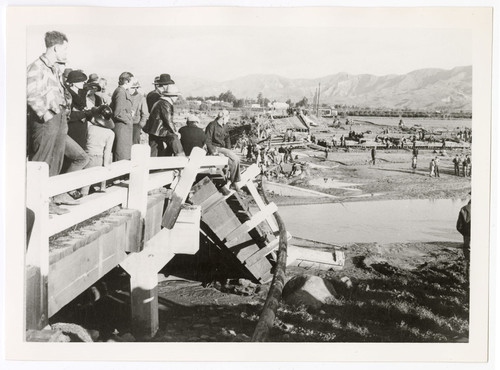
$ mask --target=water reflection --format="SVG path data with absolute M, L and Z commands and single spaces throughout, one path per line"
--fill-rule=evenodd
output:
M 456 231 L 455 226 L 460 208 L 467 203 L 467 200 L 437 199 L 439 200 L 393 200 L 305 205 L 295 206 L 281 206 L 279 211 L 285 222 L 288 231 L 299 237 L 330 243 L 375 242 L 381 243 L 451 241 L 458 242 L 462 240 L 461 235 Z

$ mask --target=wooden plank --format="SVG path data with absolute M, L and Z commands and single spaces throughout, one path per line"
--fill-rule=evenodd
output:
M 172 229 L 179 214 L 182 205 L 185 201 L 190 191 L 206 152 L 202 148 L 195 147 L 192 151 L 188 163 L 182 172 L 180 179 L 172 194 L 172 198 L 168 205 L 163 217 L 162 226 L 168 229 Z
M 272 266 L 270 262 L 267 259 L 263 258 L 265 259 L 261 259 L 256 263 L 250 266 L 246 265 L 245 266 L 255 278 L 260 280 L 261 278 L 267 274 L 271 270 Z
M 49 316 L 51 316 L 97 281 L 117 265 L 125 258 L 124 247 L 126 243 L 126 226 L 125 223 L 100 237 L 84 247 L 78 249 L 64 259 L 58 261 L 50 266 L 49 285 Z
M 149 240 L 161 230 L 161 225 L 164 206 L 166 194 L 159 193 L 159 194 L 150 195 L 148 198 L 148 206 L 146 216 L 144 222 L 144 236 L 143 243 Z M 143 250 L 143 244 L 140 249 Z
M 247 259 L 244 261 L 246 265 L 252 265 L 269 254 L 279 246 L 279 238 L 275 238 L 277 239 L 272 240 L 266 247 L 262 248 Z M 290 233 L 287 233 L 288 237 L 289 241 L 292 237 Z
M 147 188 L 149 177 L 148 161 L 150 158 L 150 154 L 151 148 L 147 145 L 136 144 L 132 146 L 132 151 L 131 155 L 132 161 L 129 183 L 129 187 L 127 203 L 127 208 L 139 210 L 141 215 L 141 219 L 145 219 L 148 200 Z
M 229 241 L 238 237 L 242 234 L 247 233 L 269 217 L 271 215 L 276 212 L 277 212 L 278 208 L 274 203 L 271 203 L 264 208 L 264 209 L 252 216 L 250 220 L 247 221 L 226 236 L 225 241 Z
M 49 173 L 48 165 L 43 162 L 27 162 L 27 188 L 26 207 L 30 208 L 35 214 L 35 220 L 31 235 L 31 239 L 25 257 L 26 276 L 25 277 L 26 291 L 25 302 L 25 318 L 26 330 L 31 329 L 41 329 L 47 325 L 48 321 L 48 291 L 47 282 L 49 271 L 49 233 L 48 229 L 49 219 L 49 197 L 48 193 Z M 28 270 L 31 277 L 28 279 Z
M 259 175 L 261 171 L 257 164 L 253 163 L 255 164 L 250 165 L 241 175 L 241 179 L 240 183 L 243 187 L 244 186 L 249 182 L 251 182 L 255 177 Z
M 125 203 L 127 200 L 128 189 L 116 186 L 112 186 L 104 193 L 95 193 L 81 199 L 80 205 L 69 206 L 70 213 L 59 215 L 53 215 L 49 222 L 48 229 L 48 234 L 53 235 L 66 229 L 80 222 L 84 221 L 101 213 L 115 206 Z
M 188 157 L 152 157 L 149 161 L 149 170 L 166 169 L 181 169 L 186 167 L 188 163 Z M 200 168 L 217 167 L 222 167 L 228 165 L 228 158 L 221 156 L 206 156 L 200 163 Z M 197 149 L 204 150 L 199 148 Z
M 253 182 L 249 181 L 246 185 L 248 190 L 256 203 L 259 210 L 263 210 L 266 206 Z M 279 228 L 274 218 L 275 217 L 269 217 L 267 220 L 269 226 L 274 233 L 277 233 L 279 230 Z
M 202 221 L 206 223 L 219 238 L 219 239 L 224 240 L 224 237 L 242 224 L 234 214 L 230 207 L 224 202 L 222 202 L 217 206 L 204 211 L 202 215 Z
M 115 162 L 106 167 L 94 167 L 74 172 L 51 177 L 49 180 L 49 184 L 48 197 L 52 196 L 80 188 L 83 186 L 101 182 L 110 179 L 128 174 L 131 169 L 131 162 L 127 160 Z
M 315 250 L 308 248 L 303 248 L 291 245 L 289 245 L 287 249 L 287 265 L 314 266 L 322 270 L 335 269 L 342 269 L 345 263 L 345 256 L 344 252 L 337 250 L 333 250 L 328 252 Z
M 172 171 L 166 171 L 162 172 L 159 172 L 150 174 L 149 177 L 147 188 L 148 191 L 154 190 L 170 184 L 173 182 L 174 178 L 174 172 Z
M 193 204 L 197 204 L 201 205 L 204 202 L 210 197 L 215 194 L 219 194 L 221 198 L 222 195 L 217 189 L 213 182 L 211 181 L 210 177 L 206 176 L 199 181 L 193 185 L 192 190 L 191 200 Z

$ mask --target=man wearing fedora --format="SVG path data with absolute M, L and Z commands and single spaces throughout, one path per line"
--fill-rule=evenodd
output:
M 88 127 L 88 133 L 86 147 L 86 151 L 89 156 L 89 162 L 86 168 L 101 166 L 109 166 L 112 162 L 112 149 L 115 136 L 113 130 L 115 126 L 112 120 L 113 112 L 109 106 L 105 105 L 101 105 L 101 106 L 93 110 L 92 118 L 88 121 L 92 124 Z M 90 186 L 82 188 L 81 193 L 83 196 L 88 195 Z M 105 182 L 103 182 L 100 189 L 101 191 L 105 190 Z
M 151 148 L 151 156 L 174 156 L 184 155 L 183 149 L 179 139 L 173 118 L 174 112 L 174 103 L 180 94 L 176 84 L 169 84 L 164 87 L 160 98 L 152 107 L 149 118 L 143 129 L 149 136 L 149 144 Z
M 191 115 L 187 118 L 186 125 L 179 129 L 180 139 L 183 149 L 186 155 L 189 156 L 191 152 L 194 147 L 198 147 L 203 148 L 206 142 L 205 135 L 203 130 L 196 125 L 200 123 L 199 119 L 196 115 Z
M 148 93 L 146 99 L 149 112 L 151 112 L 154 104 L 160 99 L 162 92 L 164 92 L 168 85 L 175 84 L 175 83 L 171 78 L 170 74 L 161 74 L 160 76 L 155 78 L 154 83 L 155 89 Z
M 149 111 L 147 106 L 146 99 L 143 94 L 139 92 L 140 84 L 138 80 L 134 78 L 130 91 L 132 102 L 133 129 L 133 144 L 140 144 L 141 140 L 141 133 L 142 129 L 145 125 L 149 116 Z
M 110 107 L 113 111 L 113 119 L 115 123 L 114 133 L 115 131 L 114 161 L 127 160 L 131 160 L 131 151 L 133 136 L 132 100 L 129 92 L 132 82 L 133 74 L 129 72 L 123 72 L 119 77 L 119 85 L 113 93 Z
M 226 125 L 229 120 L 229 111 L 224 110 L 219 112 L 216 119 L 208 124 L 205 131 L 207 148 L 209 155 L 222 155 L 228 157 L 229 161 L 228 163 L 229 167 L 229 179 L 231 182 L 231 186 L 238 191 L 240 188 L 239 183 L 241 179 L 240 176 L 240 162 L 239 158 L 231 149 L 231 143 L 229 135 L 226 130 Z

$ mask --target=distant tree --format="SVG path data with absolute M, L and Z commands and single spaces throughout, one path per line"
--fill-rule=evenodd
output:
M 260 104 L 262 107 L 264 100 L 264 98 L 262 92 L 259 92 L 259 93 L 257 97 L 257 104 Z
M 233 107 L 238 108 L 243 108 L 245 105 L 245 100 L 243 99 L 238 99 L 234 101 L 233 102 Z
M 303 97 L 300 101 L 295 104 L 296 107 L 307 107 L 308 105 L 308 99 L 305 97 Z
M 262 105 L 262 106 L 267 107 L 269 105 L 270 101 L 268 98 L 264 98 Z
M 286 104 L 288 104 L 290 108 L 294 105 L 293 104 L 291 100 L 292 99 L 287 99 L 286 102 Z
M 237 100 L 233 93 L 229 90 L 224 93 L 221 93 L 219 96 L 219 100 L 230 103 L 232 103 L 236 100 Z

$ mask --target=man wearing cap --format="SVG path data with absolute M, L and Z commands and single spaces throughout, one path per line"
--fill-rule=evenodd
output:
M 143 94 L 139 92 L 140 85 L 138 80 L 134 78 L 130 91 L 132 102 L 133 129 L 133 144 L 140 144 L 141 131 L 147 121 L 149 117 L 149 111 L 147 105 L 146 100 Z
M 110 95 L 106 92 L 107 86 L 107 80 L 104 78 L 99 78 L 98 83 L 100 87 L 100 90 L 96 91 L 96 95 L 100 97 L 102 101 L 102 104 L 108 105 L 111 103 L 111 99 Z
M 112 96 L 112 101 L 110 106 L 113 111 L 113 120 L 115 123 L 115 134 L 114 161 L 127 160 L 131 160 L 131 151 L 133 136 L 132 102 L 129 90 L 132 83 L 133 74 L 129 72 L 123 72 L 119 77 L 119 85 L 115 90 Z
M 149 144 L 151 148 L 151 156 L 174 156 L 185 155 L 179 139 L 173 118 L 174 110 L 174 103 L 177 99 L 180 92 L 175 84 L 169 84 L 162 87 L 163 91 L 160 98 L 152 107 L 149 118 L 143 129 L 149 136 Z
M 185 153 L 188 157 L 194 147 L 198 147 L 202 148 L 205 144 L 205 134 L 203 130 L 197 126 L 197 122 L 199 124 L 200 121 L 198 117 L 194 115 L 190 115 L 187 119 L 186 126 L 181 127 L 179 130 L 180 136 L 181 134 L 180 140 Z
M 89 122 L 91 123 L 88 129 L 88 133 L 86 146 L 86 150 L 90 160 L 86 168 L 101 166 L 109 166 L 112 162 L 112 149 L 115 136 L 113 129 L 115 125 L 112 120 L 113 112 L 109 106 L 105 105 L 102 105 L 94 110 L 92 117 Z M 81 193 L 84 196 L 89 193 L 89 186 L 82 188 Z M 100 185 L 102 192 L 105 188 L 105 183 Z
M 240 175 L 240 162 L 239 158 L 231 149 L 231 142 L 225 126 L 229 120 L 229 111 L 224 110 L 219 112 L 216 119 L 208 124 L 205 131 L 206 141 L 207 148 L 209 155 L 216 155 L 220 154 L 229 158 L 229 178 L 232 184 L 232 187 L 238 190 L 239 188 L 238 182 L 241 180 Z

